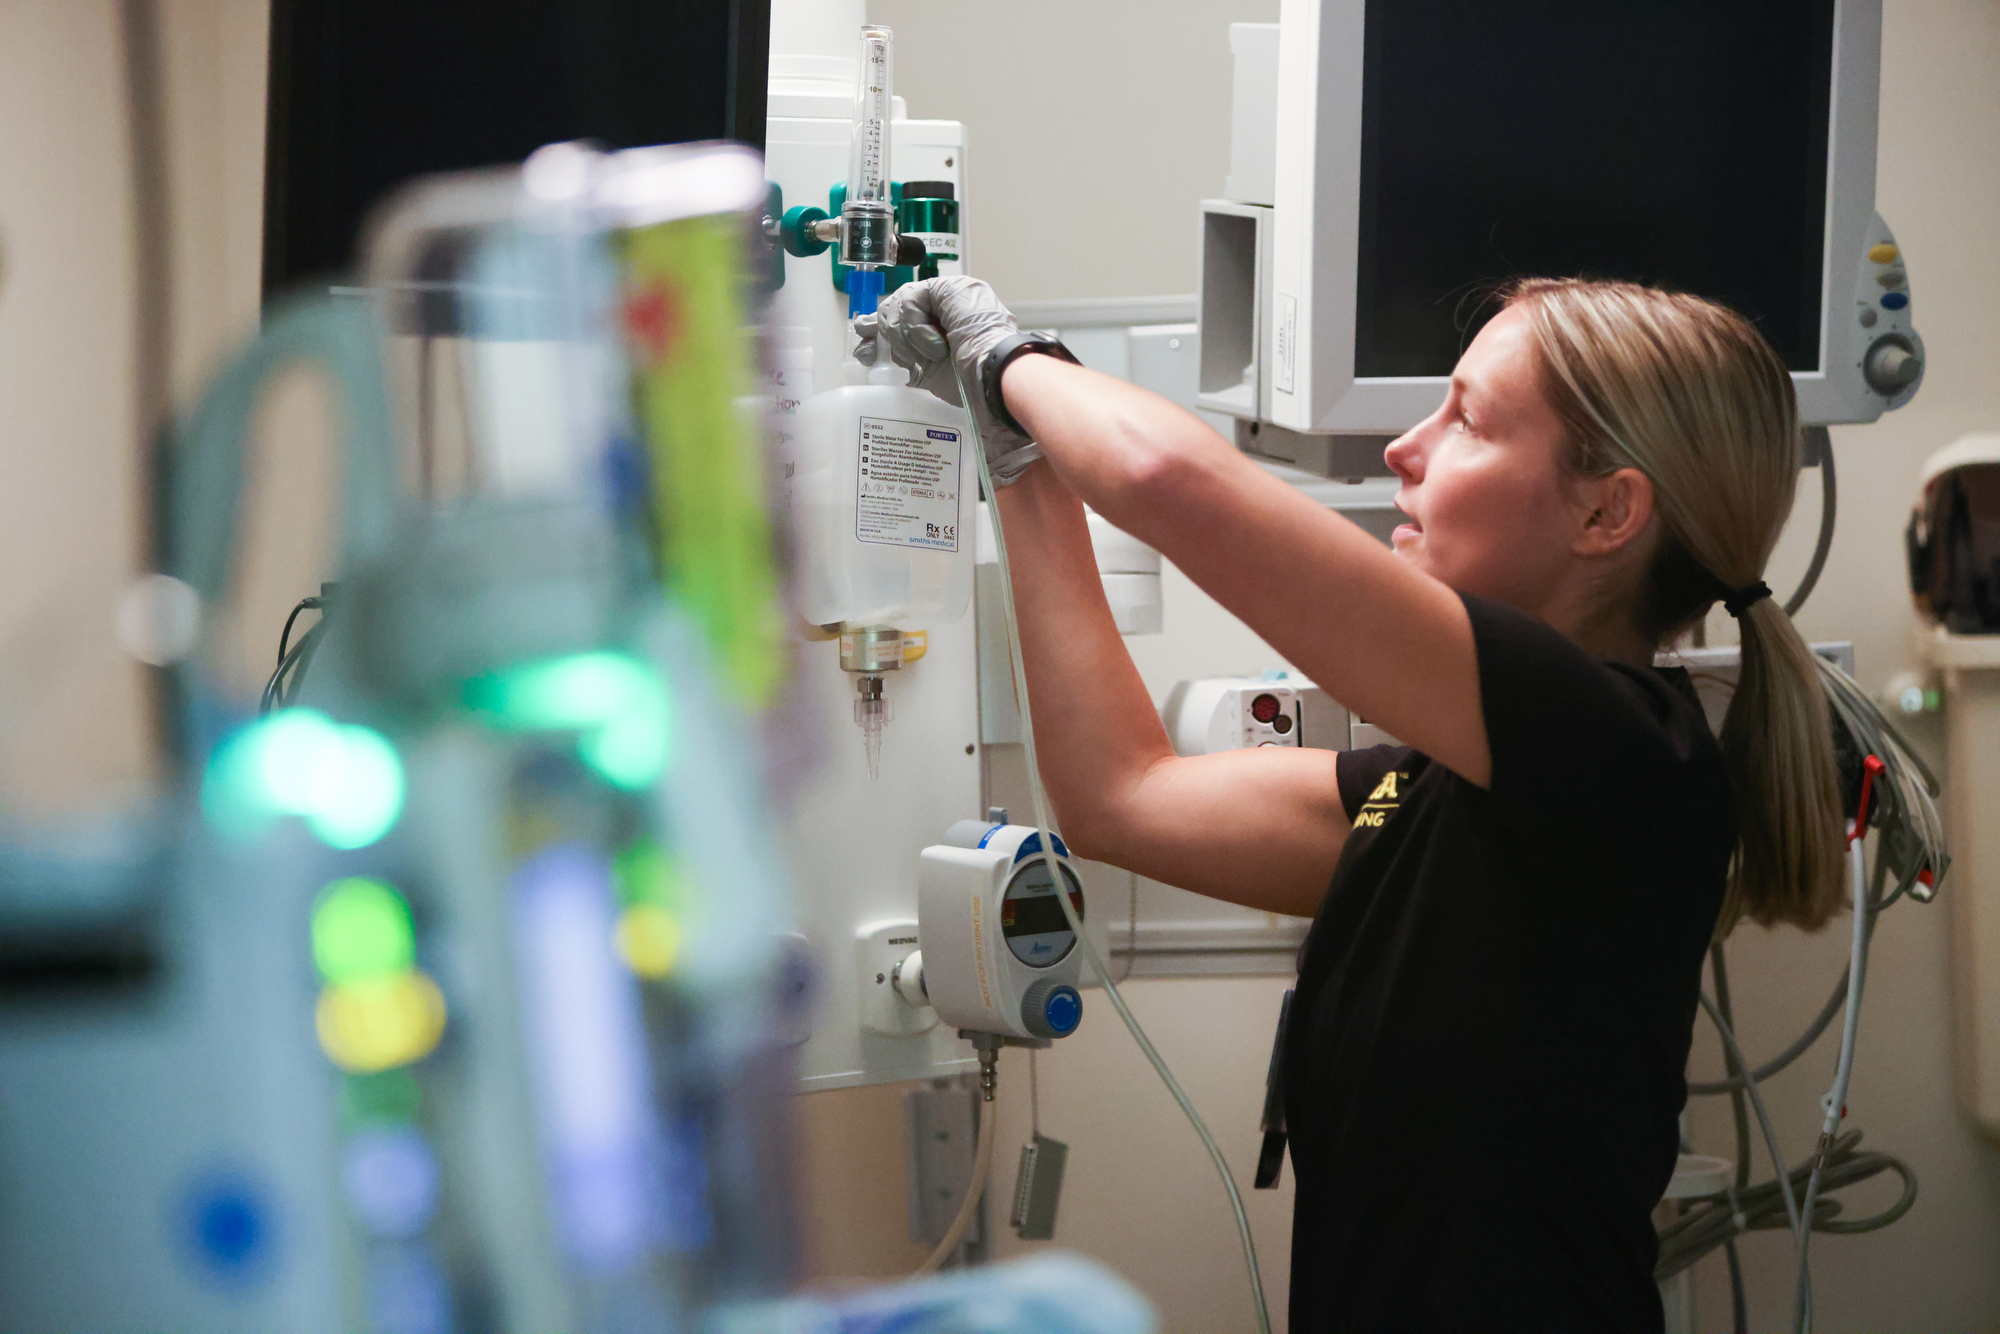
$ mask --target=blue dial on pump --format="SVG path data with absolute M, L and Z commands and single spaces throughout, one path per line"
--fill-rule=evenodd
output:
M 1068 1036 L 1079 1026 L 1083 1009 L 1081 995 L 1074 986 L 1044 978 L 1029 987 L 1022 997 L 1021 1016 L 1022 1024 L 1034 1036 L 1045 1039 L 1056 1039 Z

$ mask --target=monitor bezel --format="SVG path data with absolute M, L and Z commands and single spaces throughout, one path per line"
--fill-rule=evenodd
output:
M 1361 172 L 1365 0 L 1283 0 L 1279 25 L 1274 199 L 1269 222 L 1271 248 L 1269 299 L 1261 301 L 1259 416 L 1282 427 L 1305 432 L 1400 433 L 1436 409 L 1448 380 L 1443 376 L 1357 378 L 1354 373 Z M 1835 0 L 1817 370 L 1792 372 L 1802 420 L 1815 425 L 1867 421 L 1878 418 L 1889 400 L 1869 389 L 1860 371 L 1867 333 L 1852 320 L 1854 291 L 1875 217 L 1875 178 L 1882 0 Z

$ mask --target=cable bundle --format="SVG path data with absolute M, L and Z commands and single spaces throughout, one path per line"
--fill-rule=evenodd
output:
M 1686 1204 L 1678 1218 L 1662 1227 L 1656 1277 L 1665 1280 L 1719 1247 L 1727 1252 L 1736 1331 L 1747 1331 L 1747 1305 L 1735 1240 L 1743 1232 L 1786 1227 L 1794 1233 L 1797 1258 L 1793 1328 L 1803 1332 L 1811 1326 L 1810 1235 L 1816 1232 L 1857 1233 L 1882 1228 L 1902 1217 L 1914 1203 L 1918 1184 L 1910 1166 L 1889 1153 L 1859 1151 L 1860 1131 L 1839 1132 L 1854 1055 L 1868 949 L 1879 913 L 1905 896 L 1930 903 L 1950 863 L 1937 806 L 1938 780 L 1857 682 L 1831 663 L 1818 658 L 1821 677 L 1841 740 L 1864 775 L 1848 840 L 1854 902 L 1851 959 L 1825 1005 L 1804 1033 L 1769 1062 L 1750 1070 L 1734 1036 L 1725 960 L 1720 942 L 1710 952 L 1716 995 L 1699 997 L 1723 1041 L 1729 1077 L 1719 1081 L 1689 1082 L 1689 1096 L 1728 1095 L 1734 1107 L 1737 1178 L 1729 1190 Z M 1786 1168 L 1758 1085 L 1802 1056 L 1843 1012 L 1845 1021 L 1834 1085 L 1822 1101 L 1825 1117 L 1812 1158 Z M 1873 1215 L 1847 1220 L 1830 1194 L 1886 1171 L 1897 1173 L 1904 1187 L 1896 1203 Z M 1754 1185 L 1749 1182 L 1750 1110 L 1754 1110 L 1773 1164 L 1782 1175 Z M 1819 558 L 1787 610 L 1795 610 L 1818 570 Z M 1866 834 L 1877 833 L 1872 875 L 1866 866 Z M 1831 527 L 1831 485 L 1820 550 Z M 1830 449 L 1822 464 L 1831 471 Z
M 1913 1205 L 1918 1191 L 1915 1176 L 1906 1163 L 1889 1153 L 1858 1150 L 1863 1133 L 1855 1129 L 1838 1136 L 1821 1169 L 1820 1196 L 1813 1207 L 1812 1230 L 1830 1233 L 1859 1233 L 1880 1229 L 1901 1218 Z M 1676 1219 L 1660 1230 L 1660 1256 L 1654 1276 L 1663 1282 L 1747 1231 L 1791 1229 L 1782 1188 L 1774 1178 L 1739 1190 L 1735 1188 L 1694 1202 Z M 1861 1218 L 1843 1219 L 1841 1202 L 1827 1197 L 1830 1193 L 1887 1172 L 1895 1172 L 1904 1184 L 1899 1198 L 1885 1210 Z M 1792 1167 L 1787 1174 L 1793 1196 L 1803 1195 L 1814 1164 L 1810 1161 Z
M 337 588 L 335 583 L 324 583 L 319 596 L 304 598 L 293 608 L 283 627 L 278 653 L 278 664 L 262 693 L 258 713 L 264 715 L 290 704 L 302 686 L 305 674 L 322 641 L 327 624 L 326 617 L 332 606 Z M 290 645 L 290 636 L 298 617 L 306 611 L 320 612 L 320 618 L 300 638 L 296 645 Z

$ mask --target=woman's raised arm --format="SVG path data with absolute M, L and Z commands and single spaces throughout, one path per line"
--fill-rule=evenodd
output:
M 1384 548 L 1363 530 L 1262 470 L 1184 410 L 1145 390 L 1051 357 L 1028 354 L 1007 365 L 1002 388 L 1009 407 L 1069 489 L 1112 522 L 1157 549 L 1326 691 L 1357 712 L 1476 784 L 1487 784 L 1491 768 L 1470 622 L 1458 594 Z

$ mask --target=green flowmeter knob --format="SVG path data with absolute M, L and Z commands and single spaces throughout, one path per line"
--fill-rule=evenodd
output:
M 784 213 L 779 230 L 781 240 L 785 250 L 796 257 L 804 258 L 818 255 L 829 249 L 830 242 L 818 239 L 814 234 L 814 225 L 828 220 L 830 216 L 826 210 L 813 206 L 794 206 Z

